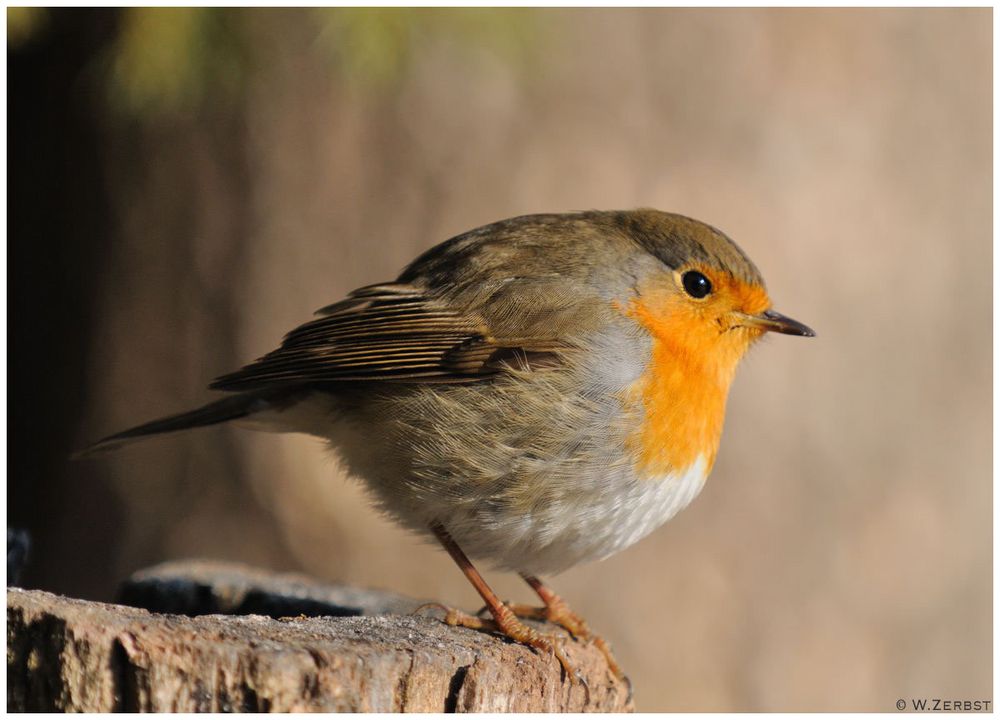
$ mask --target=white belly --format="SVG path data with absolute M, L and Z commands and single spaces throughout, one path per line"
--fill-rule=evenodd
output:
M 703 488 L 707 475 L 705 458 L 700 459 L 685 472 L 660 478 L 636 479 L 630 471 L 612 470 L 604 480 L 606 492 L 582 493 L 574 500 L 566 500 L 558 505 L 485 528 L 480 524 L 467 524 L 458 519 L 449 528 L 456 540 L 471 556 L 489 558 L 497 567 L 537 574 L 549 574 L 562 571 L 579 563 L 606 558 L 634 544 L 669 520 L 692 501 Z

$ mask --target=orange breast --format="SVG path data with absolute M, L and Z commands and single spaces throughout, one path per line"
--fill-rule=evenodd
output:
M 675 293 L 643 294 L 643 299 L 633 299 L 624 311 L 648 330 L 653 339 L 650 366 L 629 391 L 629 401 L 642 404 L 644 422 L 629 439 L 641 472 L 656 476 L 683 471 L 703 456 L 708 471 L 714 463 L 723 426 L 728 393 L 736 366 L 746 349 L 747 343 L 722 337 L 716 324 L 706 314 L 705 308 L 694 307 Z

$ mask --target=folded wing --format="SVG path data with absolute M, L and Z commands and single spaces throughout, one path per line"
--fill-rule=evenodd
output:
M 230 391 L 245 391 L 280 385 L 294 385 L 366 380 L 406 382 L 473 382 L 495 374 L 505 366 L 532 367 L 551 363 L 561 344 L 550 338 L 497 336 L 483 316 L 467 307 L 459 308 L 417 286 L 404 283 L 388 283 L 358 289 L 345 300 L 319 310 L 320 317 L 289 332 L 280 347 L 242 369 L 216 379 L 211 388 Z

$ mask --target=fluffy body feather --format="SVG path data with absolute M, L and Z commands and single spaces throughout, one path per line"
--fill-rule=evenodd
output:
M 196 410 L 197 425 L 231 419 L 276 431 L 309 433 L 326 439 L 365 484 L 383 510 L 417 533 L 439 524 L 471 556 L 526 573 L 558 572 L 580 562 L 606 557 L 638 541 L 688 504 L 698 494 L 715 459 L 729 385 L 740 357 L 764 330 L 739 323 L 741 313 L 760 313 L 770 306 L 759 272 L 737 246 L 714 228 L 682 216 L 646 210 L 529 216 L 503 221 L 456 237 L 424 253 L 393 282 L 360 289 L 287 336 L 282 346 L 241 370 L 218 379 L 212 386 L 253 400 L 224 406 L 230 415 Z M 692 267 L 705 274 L 720 291 L 703 302 L 684 294 L 681 273 Z M 108 438 L 110 442 L 185 425 L 180 415 Z
M 641 401 L 629 399 L 627 389 L 641 377 L 651 341 L 636 334 L 594 336 L 593 343 L 605 346 L 607 354 L 588 355 L 594 362 L 573 361 L 569 371 L 510 370 L 490 383 L 444 384 L 390 389 L 372 388 L 334 395 L 319 392 L 283 411 L 255 417 L 275 430 L 306 432 L 327 439 L 354 475 L 363 478 L 380 508 L 410 529 L 420 533 L 439 522 L 471 557 L 487 559 L 498 567 L 536 574 L 557 572 L 584 561 L 604 558 L 640 540 L 688 504 L 702 487 L 709 468 L 705 457 L 684 468 L 658 470 L 656 476 L 639 472 L 628 441 L 642 426 L 645 414 Z

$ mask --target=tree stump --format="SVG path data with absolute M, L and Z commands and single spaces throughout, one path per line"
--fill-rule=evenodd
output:
M 556 659 L 491 634 L 448 626 L 432 616 L 410 614 L 420 602 L 394 594 L 319 583 L 302 576 L 273 574 L 236 565 L 195 561 L 162 565 L 138 574 L 125 583 L 119 596 L 124 604 L 106 604 L 67 598 L 41 591 L 7 588 L 8 644 L 8 711 L 222 711 L 485 712 L 632 711 L 630 688 L 611 676 L 600 650 L 566 636 L 565 652 L 584 680 L 571 683 Z

